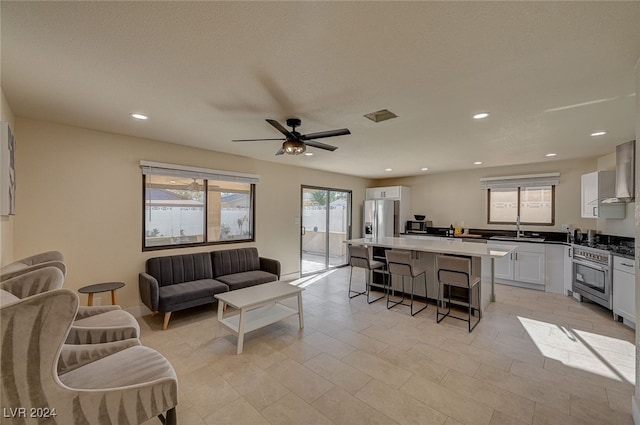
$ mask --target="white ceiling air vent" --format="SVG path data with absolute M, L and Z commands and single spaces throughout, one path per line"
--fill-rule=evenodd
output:
M 366 114 L 363 116 L 377 123 L 397 117 L 397 115 L 390 111 L 386 109 L 383 109 L 378 111 Z

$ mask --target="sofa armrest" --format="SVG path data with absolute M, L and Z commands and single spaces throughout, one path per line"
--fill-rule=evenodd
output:
M 141 299 L 144 304 L 153 312 L 157 312 L 159 305 L 159 285 L 157 279 L 147 273 L 139 273 L 139 290 Z
M 280 280 L 281 270 L 281 265 L 279 261 L 274 259 L 259 257 L 260 265 L 260 270 L 268 272 L 275 274 Z
M 79 306 L 78 312 L 76 316 L 76 320 L 82 319 L 111 311 L 116 310 L 121 310 L 120 306 L 116 305 L 106 305 L 104 306 Z
M 131 347 L 141 345 L 139 339 L 128 339 L 126 340 L 96 344 L 88 344 L 76 345 L 64 344 L 61 350 L 57 370 L 59 375 L 66 373 L 107 356 Z

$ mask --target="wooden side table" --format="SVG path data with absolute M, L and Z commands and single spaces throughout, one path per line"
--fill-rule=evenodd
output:
M 106 282 L 104 283 L 100 283 L 87 286 L 78 289 L 78 292 L 85 294 L 88 294 L 88 306 L 93 306 L 93 297 L 95 293 L 107 292 L 110 291 L 111 295 L 112 305 L 117 305 L 117 299 L 116 290 L 121 288 L 125 286 L 125 283 L 121 282 Z

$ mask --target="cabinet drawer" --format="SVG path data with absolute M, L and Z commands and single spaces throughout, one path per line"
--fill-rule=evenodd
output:
M 613 257 L 613 265 L 614 269 L 630 273 L 635 274 L 635 260 L 629 259 L 615 255 Z

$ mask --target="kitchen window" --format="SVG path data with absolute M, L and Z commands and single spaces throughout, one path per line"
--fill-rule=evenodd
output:
M 482 187 L 487 190 L 487 224 L 515 224 L 519 216 L 520 223 L 530 225 L 555 225 L 555 187 L 559 181 L 559 173 L 547 173 L 549 174 L 536 175 L 501 177 L 497 177 L 481 179 Z
M 143 250 L 149 250 L 225 243 L 250 242 L 255 240 L 255 212 L 254 203 L 255 187 L 259 180 L 258 176 L 167 164 L 154 163 L 141 161 L 143 173 L 144 212 L 143 227 Z

